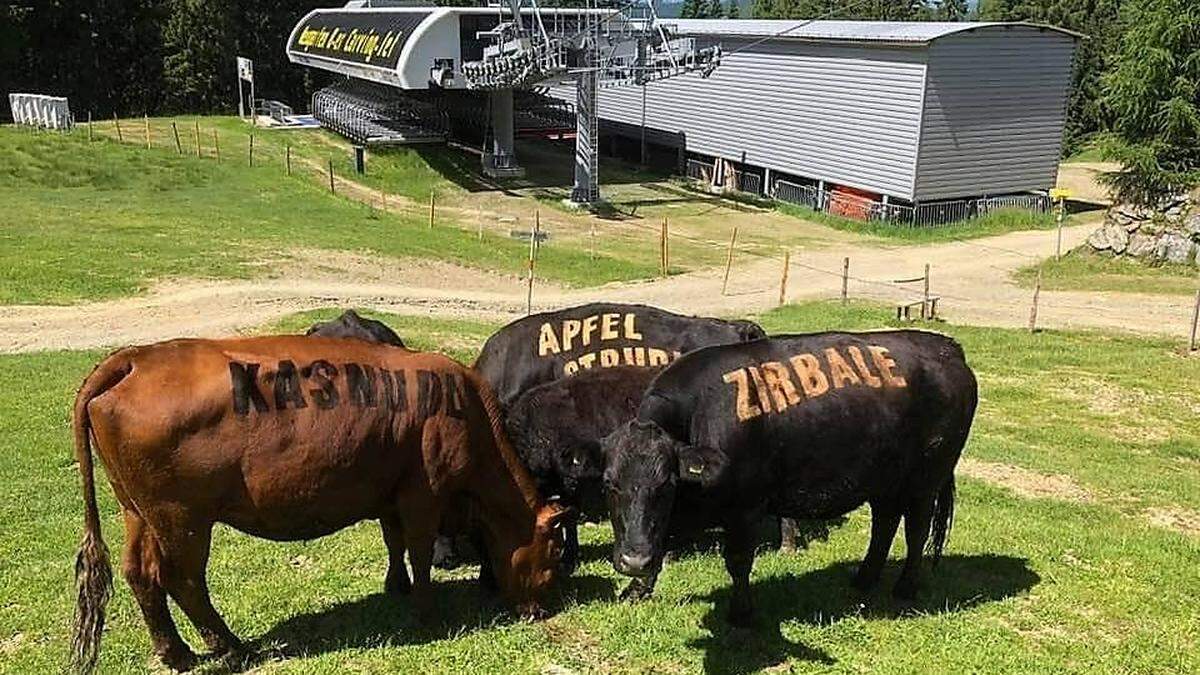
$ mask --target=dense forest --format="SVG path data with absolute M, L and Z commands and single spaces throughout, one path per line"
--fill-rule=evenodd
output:
M 284 54 L 284 43 L 298 19 L 313 7 L 335 5 L 327 0 L 275 0 L 271 2 L 239 2 L 235 0 L 42 0 L 34 1 L 0 3 L 0 92 L 23 91 L 69 96 L 77 117 L 91 111 L 97 116 L 156 114 L 167 112 L 228 112 L 235 109 L 237 85 L 234 57 L 242 54 L 255 60 L 257 94 L 261 97 L 277 98 L 304 106 L 313 86 L 311 71 L 291 65 Z
M 261 3 L 212 0 L 28 0 L 0 4 L 0 91 L 28 91 L 69 96 L 78 115 L 91 111 L 97 116 L 230 111 L 236 106 L 234 56 L 241 55 L 255 59 L 258 96 L 284 100 L 304 109 L 320 74 L 287 63 L 283 44 L 298 18 L 313 7 L 338 4 L 327 0 L 279 0 Z M 1066 151 L 1071 152 L 1104 126 L 1099 102 L 1100 76 L 1120 39 L 1118 12 L 1122 0 L 982 0 L 972 9 L 965 0 L 754 0 L 747 12 L 730 0 L 685 0 L 679 14 L 686 17 L 822 18 L 902 20 L 1025 20 L 1062 26 L 1090 36 L 1080 44 L 1066 136 Z M 443 4 L 467 4 L 462 0 L 449 0 Z

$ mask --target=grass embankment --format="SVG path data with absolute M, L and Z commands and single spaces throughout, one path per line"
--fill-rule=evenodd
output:
M 1052 290 L 1107 291 L 1191 295 L 1200 288 L 1200 270 L 1196 266 L 1167 264 L 1150 265 L 1140 261 L 1098 254 L 1085 247 L 1069 252 L 1057 261 L 1052 258 L 1021 269 L 1014 275 L 1022 286 L 1032 287 L 1040 269 L 1042 276 L 1042 288 Z
M 546 672 L 553 666 L 584 672 L 748 672 L 767 667 L 798 672 L 1195 672 L 1200 669 L 1200 544 L 1197 537 L 1150 524 L 1147 514 L 1200 512 L 1200 404 L 1194 384 L 1200 373 L 1200 360 L 1183 358 L 1168 341 L 1093 333 L 1039 332 L 942 326 L 962 342 L 981 382 L 981 411 L 966 454 L 974 468 L 960 468 L 958 508 L 947 555 L 916 606 L 900 607 L 886 594 L 899 566 L 889 565 L 882 590 L 863 598 L 849 587 L 850 573 L 866 547 L 869 522 L 865 510 L 801 555 L 759 554 L 752 579 L 762 619 L 755 631 L 730 631 L 721 619 L 728 600 L 728 579 L 717 553 L 693 554 L 667 566 L 653 600 L 632 606 L 613 600 L 623 582 L 606 562 L 611 539 L 608 527 L 584 527 L 584 565 L 566 585 L 564 601 L 553 619 L 535 623 L 516 622 L 470 583 L 471 571 L 437 576 L 441 623 L 419 624 L 408 603 L 380 595 L 386 555 L 376 526 L 369 522 L 317 541 L 283 544 L 260 541 L 218 527 L 209 577 L 216 603 L 235 631 L 286 657 L 263 666 L 268 672 Z M 67 420 L 74 389 L 101 353 L 90 352 L 0 356 L 0 518 L 6 535 L 0 539 L 0 671 L 51 673 L 65 664 L 72 597 L 71 569 L 82 517 Z M 128 588 L 118 579 L 100 664 L 103 673 L 143 672 L 151 647 Z M 889 320 L 882 308 L 814 303 L 772 311 L 760 319 L 772 331 L 881 327 Z M 392 322 L 413 345 L 453 341 L 452 353 L 469 356 L 493 327 L 475 322 L 404 319 Z M 106 537 L 113 552 L 121 550 L 121 526 L 104 478 L 99 489 Z M 996 473 L 1018 491 L 970 477 L 982 467 L 1013 469 Z M 305 328 L 315 315 L 285 320 L 288 329 Z M 184 636 L 199 645 L 189 625 Z
M 255 130 L 233 117 L 183 117 L 150 119 L 150 149 L 146 149 L 144 120 L 122 120 L 122 144 L 111 121 L 95 123 L 92 144 L 82 126 L 71 135 L 41 134 L 11 127 L 0 129 L 0 197 L 6 205 L 0 261 L 0 303 L 69 303 L 131 294 L 167 277 L 236 278 L 270 275 L 271 264 L 298 248 L 350 250 L 386 256 L 420 256 L 515 275 L 524 273 L 528 247 L 512 234 L 531 230 L 537 211 L 550 238 L 539 248 L 538 277 L 569 285 L 583 286 L 654 277 L 659 273 L 659 226 L 669 218 L 672 274 L 722 265 L 731 229 L 737 224 L 739 251 L 780 256 L 785 248 L 851 238 L 821 226 L 688 189 L 617 160 L 604 160 L 604 194 L 613 208 L 599 217 L 565 211 L 547 201 L 569 193 L 571 156 L 565 145 L 522 141 L 519 151 L 532 168 L 529 179 L 480 184 L 475 155 L 447 146 L 370 150 L 365 175 L 354 175 L 350 143 L 326 130 Z M 428 229 L 429 193 L 437 194 L 436 225 Z M 327 169 L 332 158 L 338 195 L 329 194 Z M 293 176 L 285 176 L 286 148 L 292 149 Z M 179 132 L 182 154 L 176 151 L 172 121 Z M 254 166 L 250 168 L 249 138 L 254 133 Z M 200 158 L 194 144 L 199 123 Z
M 298 248 L 358 251 L 385 256 L 411 256 L 452 262 L 513 275 L 521 274 L 526 264 L 528 244 L 496 232 L 474 233 L 449 224 L 429 228 L 426 219 L 415 213 L 387 213 L 333 194 L 299 170 L 289 179 L 278 163 L 262 161 L 257 141 L 255 167 L 229 157 L 229 147 L 222 146 L 222 162 L 177 155 L 173 148 L 144 149 L 128 142 L 123 145 L 101 137 L 90 143 L 82 129 L 70 135 L 42 134 L 5 126 L 0 131 L 0 235 L 0 303 L 66 303 L 132 294 L 166 277 L 235 278 L 270 275 L 271 267 L 262 261 L 279 261 Z M 653 276 L 658 266 L 611 255 L 601 248 L 593 260 L 586 249 L 558 245 L 552 240 L 540 248 L 538 276 L 574 286 Z
M 781 202 L 776 207 L 780 212 L 843 231 L 872 236 L 901 243 L 931 243 L 1003 234 L 1009 232 L 1052 228 L 1057 224 L 1052 213 L 1038 213 L 1020 209 L 1003 209 L 959 222 L 934 226 L 912 226 L 874 221 L 861 221 L 819 211 L 807 207 Z M 1063 224 L 1071 224 L 1069 220 Z

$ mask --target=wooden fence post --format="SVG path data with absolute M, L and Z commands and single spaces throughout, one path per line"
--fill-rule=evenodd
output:
M 930 296 L 929 292 L 930 282 L 930 264 L 926 262 L 924 271 L 923 292 L 923 301 L 921 311 L 921 317 L 924 321 L 933 318 L 928 316 L 930 307 L 929 308 Z
M 196 154 L 197 158 L 202 158 L 202 150 L 200 136 L 200 129 L 198 120 L 194 120 L 194 134 L 195 138 Z
M 248 152 L 248 166 L 253 167 L 254 145 L 254 135 L 249 133 Z
M 534 227 L 531 231 L 530 236 L 530 245 L 528 261 L 527 302 L 527 315 L 532 314 L 532 295 L 534 280 L 534 276 L 537 242 L 538 236 L 540 233 L 540 212 L 535 209 L 535 216 Z
M 291 154 L 291 150 L 290 145 L 287 145 L 285 151 L 285 161 L 286 173 L 289 177 L 292 175 Z
M 595 243 L 596 236 L 595 221 L 593 218 L 590 222 L 589 233 L 589 260 L 595 260 Z
M 329 185 L 331 194 L 336 194 L 334 172 L 332 159 L 331 156 L 328 160 L 328 171 Z
M 780 307 L 786 303 L 786 297 L 788 277 L 790 265 L 790 250 L 785 250 L 785 256 L 780 288 L 779 303 Z
M 1058 205 L 1056 216 L 1056 227 L 1057 231 L 1056 246 L 1056 253 L 1055 257 L 1056 261 L 1060 260 L 1062 251 L 1062 231 L 1065 212 L 1065 199 L 1060 199 Z
M 177 154 L 182 154 L 182 148 L 178 130 L 177 124 L 173 119 L 172 124 L 173 135 L 177 149 Z
M 429 208 L 428 223 L 428 228 L 433 229 L 435 218 L 435 195 L 435 191 L 431 191 L 430 196 Z
M 482 242 L 483 236 L 483 219 L 482 206 L 477 207 L 477 217 L 478 237 L 478 241 Z
M 92 113 L 89 109 L 87 117 L 87 126 L 88 140 L 90 143 L 93 139 L 93 130 L 92 117 Z
M 1200 324 L 1200 290 L 1197 290 L 1196 299 L 1193 312 L 1189 343 L 1189 352 L 1197 350 L 1197 340 L 1198 324 Z
M 663 233 L 663 245 L 664 267 L 664 276 L 669 276 L 670 272 L 670 254 L 669 231 L 669 219 L 664 216 L 662 225 Z
M 841 301 L 844 306 L 848 303 L 848 289 L 849 269 L 850 261 L 849 257 L 845 257 L 843 264 L 841 295 Z
M 119 123 L 119 119 L 115 111 L 113 114 L 113 118 L 119 142 L 123 142 L 123 136 L 121 128 Z
M 215 156 L 217 162 L 220 162 L 219 140 L 218 131 L 215 129 L 213 129 L 213 136 Z
M 667 276 L 667 220 L 663 218 L 659 225 L 659 276 Z
M 738 231 L 738 227 L 735 225 L 732 232 L 727 254 L 727 259 L 725 268 L 723 285 L 722 290 L 722 295 L 726 295 L 726 294 L 732 259 Z
M 152 145 L 151 140 L 151 132 L 148 114 L 144 115 L 144 121 L 145 141 L 147 150 L 151 149 Z
M 1041 283 L 1042 283 L 1042 271 L 1040 268 L 1036 279 L 1028 327 L 1030 332 L 1035 332 Z

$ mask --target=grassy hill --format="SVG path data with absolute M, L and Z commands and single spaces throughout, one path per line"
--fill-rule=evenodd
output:
M 99 134 L 90 142 L 82 128 L 69 135 L 32 132 L 22 128 L 0 127 L 0 272 L 0 303 L 66 303 L 131 294 L 167 277 L 240 278 L 264 274 L 263 260 L 277 260 L 297 248 L 345 250 L 388 256 L 411 256 L 448 261 L 513 275 L 524 272 L 529 245 L 491 230 L 480 237 L 448 215 L 432 230 L 421 212 L 397 210 L 384 213 L 371 205 L 333 194 L 312 176 L 313 168 L 302 166 L 299 150 L 293 176 L 284 174 L 283 144 L 257 140 L 255 166 L 249 167 L 245 148 L 226 135 L 219 163 L 209 142 L 202 159 L 186 151 L 181 155 L 159 138 L 151 150 L 127 140 L 124 145 Z M 569 284 L 585 285 L 652 276 L 657 265 L 598 252 L 594 261 L 582 247 L 558 247 L 552 242 L 540 249 L 539 276 Z M 390 169 L 398 183 L 419 191 L 438 174 L 409 153 L 397 153 Z

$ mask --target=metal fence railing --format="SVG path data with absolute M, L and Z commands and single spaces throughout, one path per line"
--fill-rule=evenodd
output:
M 756 195 L 763 195 L 763 177 L 755 173 L 737 170 L 726 165 L 727 175 L 726 186 L 739 192 Z M 707 185 L 713 185 L 716 168 L 714 163 L 689 158 L 686 163 L 685 173 L 688 178 L 701 182 Z
M 914 206 L 885 203 L 850 194 L 820 189 L 815 186 L 799 184 L 784 180 L 776 180 L 770 196 L 778 200 L 803 206 L 819 211 L 844 215 L 870 221 L 879 221 L 919 227 L 930 227 L 957 222 L 1003 209 L 1023 209 L 1043 213 L 1050 210 L 1052 202 L 1048 195 L 1031 194 L 923 203 Z

